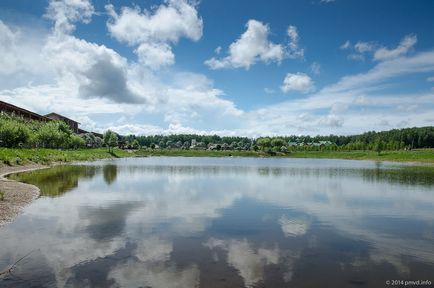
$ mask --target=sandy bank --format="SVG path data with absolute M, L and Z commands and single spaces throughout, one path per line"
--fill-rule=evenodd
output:
M 3 196 L 3 201 L 0 194 L 0 227 L 12 221 L 22 210 L 26 206 L 39 196 L 40 191 L 38 187 L 32 185 L 19 182 L 5 178 L 6 175 L 17 172 L 21 172 L 45 168 L 49 167 L 49 166 L 37 164 L 28 164 L 30 165 L 16 166 L 4 166 L 0 165 L 0 192 Z

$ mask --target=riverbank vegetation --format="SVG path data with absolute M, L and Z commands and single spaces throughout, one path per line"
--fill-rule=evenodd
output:
M 67 150 L 50 149 L 42 148 L 35 149 L 19 148 L 0 148 L 0 163 L 11 165 L 21 165 L 29 163 L 41 163 L 46 164 L 58 162 L 84 161 L 111 158 L 136 157 L 161 156 L 203 157 L 279 157 L 302 158 L 322 158 L 337 159 L 360 160 L 390 161 L 407 162 L 434 163 L 434 149 L 422 149 L 391 151 L 382 151 L 380 154 L 374 151 L 295 151 L 270 153 L 262 151 L 220 150 L 197 150 L 175 149 L 152 149 L 124 150 L 116 148 L 109 152 L 106 148 Z
M 110 152 L 105 148 L 81 149 L 69 150 L 65 150 L 42 148 L 35 148 L 31 149 L 27 148 L 0 148 L 0 163 L 3 163 L 7 165 L 22 165 L 30 162 L 37 163 L 47 164 L 49 163 L 60 162 L 83 161 L 110 158 L 118 158 L 135 156 L 131 151 L 116 149 Z
M 28 120 L 12 115 L 0 113 L 0 148 L 0 162 L 11 165 L 22 164 L 27 162 L 44 163 L 92 160 L 115 157 L 150 156 L 222 157 L 227 156 L 252 157 L 290 157 L 360 159 L 400 161 L 434 162 L 434 127 L 406 128 L 380 132 L 369 132 L 358 135 L 342 136 L 331 135 L 325 136 L 289 136 L 252 138 L 231 136 L 182 134 L 178 135 L 164 135 L 142 136 L 131 135 L 123 136 L 109 130 L 102 135 L 95 133 L 75 134 L 67 124 L 61 121 L 49 121 L 45 122 Z

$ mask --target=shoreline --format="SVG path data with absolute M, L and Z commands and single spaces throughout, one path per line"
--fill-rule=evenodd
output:
M 3 195 L 3 200 L 0 201 L 0 227 L 10 223 L 22 212 L 24 208 L 36 199 L 40 194 L 40 189 L 36 186 L 5 178 L 8 174 L 30 171 L 52 167 L 52 165 L 45 165 L 32 163 L 20 166 L 14 166 L 0 165 L 0 191 Z

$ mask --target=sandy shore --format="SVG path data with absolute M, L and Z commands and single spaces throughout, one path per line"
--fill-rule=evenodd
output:
M 28 171 L 50 167 L 45 165 L 35 164 L 28 164 L 30 165 L 16 166 L 0 166 L 0 191 L 3 195 L 3 201 L 0 197 L 0 227 L 8 223 L 12 222 L 15 217 L 21 212 L 23 208 L 39 196 L 40 192 L 39 188 L 33 185 L 23 183 L 11 180 L 3 177 L 11 173 Z

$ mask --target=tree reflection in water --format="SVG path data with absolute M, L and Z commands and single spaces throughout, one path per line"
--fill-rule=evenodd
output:
M 97 167 L 93 166 L 75 165 L 59 165 L 48 169 L 44 169 L 23 173 L 11 174 L 8 178 L 18 181 L 34 185 L 40 188 L 41 196 L 57 197 L 77 187 L 80 178 L 91 179 L 96 175 Z

